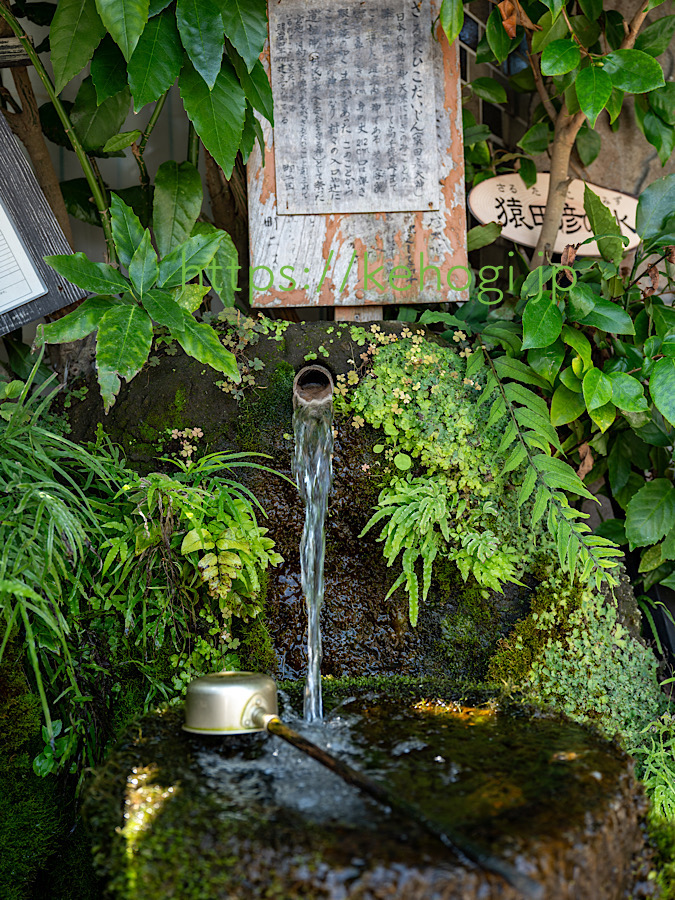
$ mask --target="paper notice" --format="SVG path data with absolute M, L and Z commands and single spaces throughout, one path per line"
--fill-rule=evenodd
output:
M 16 308 L 47 293 L 47 290 L 25 246 L 1 200 L 0 201 L 0 313 Z

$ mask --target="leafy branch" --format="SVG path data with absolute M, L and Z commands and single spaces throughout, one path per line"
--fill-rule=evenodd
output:
M 611 573 L 623 553 L 613 542 L 592 533 L 590 527 L 580 520 L 588 515 L 571 507 L 564 491 L 594 500 L 574 470 L 561 459 L 550 455 L 550 445 L 562 452 L 557 432 L 551 424 L 547 403 L 524 385 L 542 386 L 542 380 L 530 367 L 518 360 L 503 356 L 493 360 L 482 344 L 480 353 L 472 353 L 467 368 L 467 377 L 474 377 L 486 363 L 488 370 L 487 383 L 479 403 L 486 402 L 498 393 L 491 406 L 488 427 L 507 417 L 509 421 L 499 448 L 502 454 L 511 448 L 502 472 L 507 473 L 526 463 L 527 469 L 520 487 L 517 503 L 519 510 L 534 497 L 530 527 L 534 530 L 548 510 L 547 527 L 556 542 L 560 564 L 573 580 L 579 566 L 581 580 L 596 587 L 604 581 L 612 585 L 617 581 Z

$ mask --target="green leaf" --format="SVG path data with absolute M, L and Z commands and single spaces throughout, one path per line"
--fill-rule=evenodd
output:
M 612 81 L 607 73 L 600 67 L 591 65 L 581 70 L 577 76 L 575 83 L 576 92 L 580 108 L 589 120 L 590 126 L 594 127 L 599 114 L 605 107 L 611 96 L 613 88 Z
M 598 247 L 603 258 L 618 265 L 623 255 L 623 244 L 620 238 L 621 232 L 618 222 L 608 207 L 604 205 L 599 197 L 586 184 L 584 190 L 584 208 L 589 220 L 594 235 L 617 235 L 617 238 L 605 237 L 598 239 Z
M 664 83 L 663 71 L 660 65 L 653 57 L 646 53 L 635 49 L 621 49 L 612 52 L 603 58 L 603 69 L 609 75 L 614 86 L 622 90 L 634 93 L 644 93 L 662 87 Z
M 412 464 L 411 457 L 407 454 L 399 452 L 394 457 L 393 461 L 396 467 L 397 468 L 402 471 L 406 471 L 410 469 Z
M 579 0 L 579 5 L 583 13 L 589 21 L 593 22 L 598 21 L 603 12 L 603 4 L 602 0 Z
M 582 332 L 566 324 L 562 330 L 562 340 L 572 348 L 582 360 L 584 371 L 592 366 L 592 360 L 591 358 L 592 350 L 590 342 Z
M 97 99 L 99 104 L 123 90 L 127 84 L 127 66 L 121 51 L 109 35 L 107 34 L 92 56 L 90 72 L 95 87 Z
M 232 307 L 235 303 L 235 291 L 237 286 L 238 264 L 238 253 L 232 240 L 226 232 L 217 229 L 208 223 L 197 222 L 193 230 L 193 235 L 221 235 L 221 241 L 213 258 L 204 271 L 207 276 L 214 290 L 225 307 Z
M 499 236 L 502 230 L 502 226 L 494 222 L 483 225 L 478 225 L 469 230 L 467 234 L 467 248 L 469 252 L 479 249 L 493 243 Z
M 554 343 L 561 333 L 563 322 L 562 314 L 551 294 L 547 292 L 541 298 L 528 300 L 522 315 L 523 329 L 523 349 L 547 347 Z
M 505 356 L 499 356 L 494 361 L 494 365 L 500 379 L 513 379 L 520 382 L 538 387 L 546 388 L 548 383 L 541 377 L 529 366 L 518 359 Z
M 137 112 L 146 104 L 157 100 L 172 86 L 179 74 L 183 63 L 183 52 L 173 10 L 169 9 L 156 16 L 150 18 L 140 38 L 128 65 L 129 84 L 134 100 L 134 108 Z
M 59 0 L 49 32 L 50 48 L 50 58 L 53 66 L 55 86 L 58 93 L 86 65 L 105 34 L 105 28 L 97 11 L 94 0 Z
M 624 97 L 624 92 L 613 86 L 612 94 L 606 106 L 609 117 L 610 124 L 614 124 L 620 113 L 622 108 Z
M 581 43 L 583 47 L 588 48 L 592 46 L 597 41 L 600 34 L 600 25 L 595 21 L 590 21 L 585 15 L 577 15 L 570 18 L 570 22 L 574 33 Z
M 530 188 L 536 184 L 537 176 L 537 171 L 536 166 L 533 160 L 525 157 L 520 159 L 518 172 L 526 188 Z
M 582 393 L 582 381 L 575 375 L 572 367 L 568 366 L 561 371 L 559 377 L 561 383 L 571 391 L 575 393 Z
M 617 407 L 623 411 L 632 412 L 641 412 L 648 409 L 648 404 L 644 392 L 643 385 L 635 378 L 626 373 L 612 372 L 607 375 L 612 385 L 612 401 Z
M 661 88 L 649 93 L 648 101 L 651 108 L 663 121 L 670 125 L 675 125 L 675 81 L 669 81 Z
M 568 293 L 567 308 L 567 312 L 571 321 L 578 321 L 588 315 L 595 307 L 598 297 L 589 284 L 577 281 L 570 289 Z
M 160 166 L 156 176 L 153 203 L 153 228 L 160 256 L 165 256 L 178 245 L 189 238 L 202 208 L 203 194 L 201 178 L 197 169 L 189 162 L 178 163 L 174 161 L 167 161 Z
M 591 368 L 586 373 L 583 379 L 583 394 L 586 405 L 589 412 L 607 404 L 612 398 L 612 381 L 597 368 Z
M 462 0 L 442 0 L 440 12 L 440 22 L 448 40 L 449 44 L 453 43 L 459 35 L 463 25 L 464 19 L 463 3 Z
M 129 265 L 129 276 L 138 297 L 142 299 L 143 295 L 155 284 L 159 273 L 157 255 L 153 247 L 150 232 L 146 229 L 141 242 L 137 248 Z
M 547 45 L 555 40 L 564 38 L 568 33 L 568 28 L 564 17 L 557 16 L 554 21 L 550 11 L 545 13 L 540 18 L 537 24 L 540 26 L 541 30 L 534 33 L 532 37 L 532 49 L 533 53 L 542 52 Z
M 658 478 L 645 484 L 631 499 L 626 508 L 626 536 L 634 547 L 654 544 L 661 540 L 675 525 L 675 488 L 666 478 Z
M 491 103 L 507 103 L 507 95 L 504 86 L 493 78 L 487 77 L 478 77 L 470 82 L 470 86 L 473 91 L 478 97 Z
M 664 165 L 668 162 L 675 148 L 675 127 L 669 125 L 660 118 L 652 109 L 648 109 L 644 115 L 643 124 L 643 130 L 647 141 L 656 148 L 661 164 Z
M 655 181 L 644 190 L 639 198 L 636 216 L 636 229 L 641 238 L 645 241 L 655 238 L 662 232 L 668 218 L 672 215 L 675 208 L 675 172 Z
M 191 315 L 183 311 L 184 326 L 183 331 L 176 333 L 172 332 L 172 336 L 178 341 L 187 354 L 218 371 L 222 372 L 238 384 L 241 379 L 235 356 L 221 344 L 216 333 L 212 327 L 204 323 L 197 323 Z
M 139 129 L 133 131 L 120 133 L 110 138 L 103 146 L 103 151 L 113 153 L 124 149 L 137 141 L 143 135 Z
M 168 327 L 172 334 L 182 331 L 185 326 L 185 321 L 181 307 L 169 292 L 156 289 L 144 293 L 142 300 L 143 306 L 152 319 L 160 325 Z
M 607 9 L 604 13 L 605 25 L 605 35 L 610 49 L 615 50 L 619 49 L 625 37 L 626 32 L 624 28 L 624 18 L 622 14 L 616 10 L 611 10 Z
M 208 529 L 201 527 L 192 530 L 187 533 L 184 538 L 181 547 L 181 554 L 185 554 L 196 551 L 213 549 L 215 545 L 213 538 Z
M 120 389 L 120 378 L 130 381 L 146 362 L 152 345 L 153 330 L 151 321 L 145 311 L 135 304 L 120 304 L 115 306 L 104 315 L 99 324 L 97 338 L 97 375 L 106 412 L 111 408 Z
M 224 27 L 219 5 L 215 0 L 177 0 L 176 13 L 178 28 L 183 45 L 194 67 L 211 89 L 214 85 L 221 67 L 224 45 Z
M 547 381 L 550 385 L 554 384 L 557 375 L 562 365 L 565 354 L 565 346 L 561 340 L 558 340 L 551 345 L 545 348 L 537 348 L 529 350 L 527 358 L 531 368 Z
M 543 0 L 545 6 L 550 10 L 550 14 L 553 20 L 557 20 L 565 5 L 565 0 Z
M 667 50 L 675 34 L 675 15 L 662 17 L 643 28 L 637 36 L 634 46 L 636 50 L 642 51 L 653 57 L 659 56 Z
M 651 375 L 649 384 L 651 395 L 658 410 L 669 423 L 675 426 L 675 358 L 667 357 L 657 361 Z
M 138 218 L 130 207 L 122 201 L 117 194 L 111 193 L 111 220 L 113 236 L 119 260 L 127 268 L 137 248 L 143 239 L 144 230 Z
M 577 136 L 575 146 L 582 164 L 586 167 L 592 164 L 598 156 L 600 152 L 602 141 L 600 134 L 596 131 L 588 127 L 588 123 L 584 123 Z
M 555 391 L 552 398 L 550 414 L 552 424 L 556 427 L 569 423 L 577 419 L 584 413 L 586 408 L 582 395 L 569 390 L 566 386 L 561 384 Z
M 209 235 L 197 235 L 189 239 L 175 248 L 160 261 L 159 268 L 159 287 L 168 288 L 182 286 L 199 275 L 212 260 L 223 237 L 224 232 L 219 231 L 215 234 Z
M 508 55 L 511 48 L 511 39 L 506 32 L 503 25 L 503 20 L 499 9 L 494 8 L 487 19 L 486 28 L 486 36 L 489 46 L 498 62 L 502 64 Z
M 204 297 L 208 293 L 209 289 L 208 284 L 188 284 L 183 287 L 174 289 L 172 293 L 176 303 L 183 309 L 190 313 L 195 312 L 200 306 Z
M 120 48 L 126 60 L 129 61 L 148 20 L 149 8 L 149 0 L 96 0 L 96 6 L 100 16 L 107 30 Z
M 588 491 L 581 480 L 570 466 L 559 458 L 551 457 L 545 454 L 537 454 L 532 460 L 535 467 L 544 477 L 547 487 L 571 492 L 593 500 L 593 495 Z
M 69 281 L 90 292 L 98 294 L 106 294 L 124 292 L 128 290 L 128 283 L 118 270 L 107 264 L 91 262 L 82 252 L 72 254 L 58 255 L 45 257 L 45 261 L 60 274 Z
M 634 327 L 631 317 L 618 305 L 610 301 L 597 297 L 595 306 L 591 313 L 581 320 L 579 324 L 595 327 L 603 331 L 614 334 L 634 334 Z
M 259 112 L 273 125 L 273 97 L 267 74 L 259 59 L 250 72 L 250 74 L 244 61 L 238 53 L 232 49 L 229 56 L 246 97 L 251 106 Z
M 631 461 L 626 446 L 622 440 L 616 440 L 613 445 L 608 457 L 608 472 L 611 490 L 614 496 L 627 485 L 631 472 Z
M 607 539 L 620 546 L 624 545 L 628 543 L 625 533 L 625 523 L 619 519 L 612 518 L 604 521 L 596 528 L 594 533 L 599 536 Z
M 521 289 L 521 298 L 525 299 L 537 297 L 542 294 L 544 288 L 554 273 L 553 266 L 547 265 L 537 267 L 528 274 L 523 283 Z
M 118 133 L 129 111 L 130 99 L 128 88 L 124 89 L 98 105 L 95 89 L 90 75 L 80 85 L 70 116 L 73 127 L 85 150 L 89 151 L 102 148 L 109 139 Z
M 575 42 L 569 39 L 554 40 L 546 46 L 541 57 L 541 70 L 543 75 L 550 76 L 562 75 L 572 71 L 580 64 L 581 58 L 580 50 Z
M 226 178 L 230 178 L 243 132 L 246 108 L 246 99 L 233 70 L 229 63 L 224 63 L 211 92 L 201 77 L 190 64 L 186 63 L 181 73 L 179 81 L 180 91 L 186 111 L 204 145 L 223 170 Z
M 87 299 L 66 316 L 46 325 L 40 326 L 41 331 L 38 335 L 37 344 L 48 343 L 57 344 L 80 340 L 96 330 L 101 319 L 115 304 L 114 298 L 103 296 L 94 296 Z M 41 335 L 43 339 L 39 339 Z
M 547 121 L 541 121 L 532 126 L 516 144 L 526 152 L 532 155 L 537 155 L 546 151 L 553 138 L 553 131 Z
M 267 35 L 267 7 L 266 0 L 224 0 L 222 14 L 226 35 L 246 63 L 248 70 L 252 70 L 263 48 Z

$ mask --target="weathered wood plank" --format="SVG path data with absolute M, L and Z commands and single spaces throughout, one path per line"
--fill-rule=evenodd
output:
M 26 66 L 31 65 L 31 61 L 17 37 L 8 37 L 0 38 L 0 68 L 16 66 Z
M 64 254 L 72 251 L 60 227 L 39 186 L 17 139 L 12 133 L 4 117 L 0 113 L 0 196 L 4 202 L 48 290 L 47 294 L 0 315 L 0 335 L 4 334 L 71 304 L 85 297 L 86 293 L 60 276 L 44 262 L 43 257 L 54 254 Z
M 436 102 L 435 132 L 438 149 L 439 210 L 424 211 L 279 215 L 277 207 L 277 178 L 273 129 L 262 121 L 265 143 L 264 163 L 257 145 L 248 164 L 250 246 L 253 271 L 251 305 L 260 308 L 319 306 L 359 306 L 460 301 L 468 299 L 465 198 L 458 43 L 450 47 L 438 20 L 440 0 L 410 0 L 416 7 L 428 5 L 436 34 L 429 47 Z M 322 0 L 316 4 L 307 2 L 307 9 L 321 11 L 325 4 L 334 5 L 332 0 Z M 267 46 L 261 58 L 269 73 L 269 50 Z M 351 76 L 357 87 L 360 74 L 353 72 Z M 285 124 L 277 117 L 277 130 Z M 382 40 L 388 42 L 390 35 L 382 33 Z

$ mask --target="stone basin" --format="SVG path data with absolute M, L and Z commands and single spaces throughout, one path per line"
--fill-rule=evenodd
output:
M 439 842 L 412 823 L 366 799 L 315 762 L 267 733 L 210 739 L 181 732 L 182 709 L 174 707 L 142 718 L 127 734 L 94 781 L 85 800 L 85 816 L 93 835 L 96 857 L 114 897 L 138 900 L 256 900 L 260 898 L 331 900 L 493 900 L 514 900 L 521 895 L 497 876 L 461 862 Z M 590 729 L 512 702 L 498 709 L 485 694 L 463 697 L 449 685 L 402 682 L 385 691 L 360 688 L 350 697 L 326 699 L 334 708 L 323 725 L 305 726 L 296 716 L 293 699 L 281 695 L 282 715 L 287 722 L 355 767 L 390 785 L 398 795 L 418 805 L 426 815 L 543 884 L 545 900 L 617 900 L 633 892 L 636 864 L 644 845 L 640 825 L 645 802 L 635 781 L 630 758 Z

